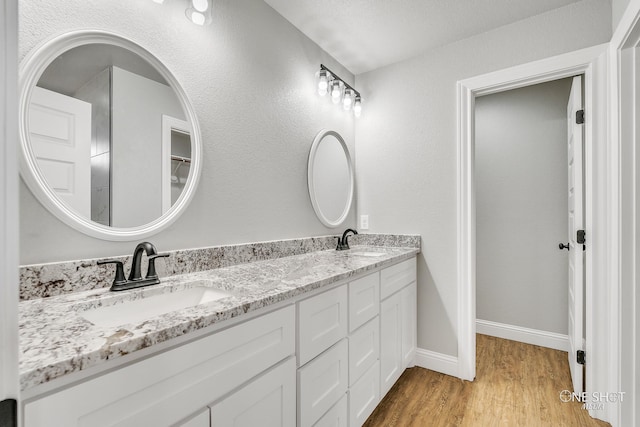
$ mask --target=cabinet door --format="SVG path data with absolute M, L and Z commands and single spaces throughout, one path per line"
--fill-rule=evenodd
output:
M 171 425 L 200 410 L 267 369 L 295 353 L 295 306 L 289 306 L 218 332 L 195 341 L 124 367 L 25 404 L 24 417 L 26 427 L 73 426 L 99 427 L 117 425 L 121 427 L 156 426 Z
M 413 367 L 417 344 L 417 338 L 416 334 L 417 326 L 417 313 L 416 284 L 415 282 L 405 288 L 400 292 L 401 298 L 402 330 L 401 329 L 402 341 L 402 368 Z
M 379 314 L 380 290 L 380 273 L 375 273 L 353 281 L 349 285 L 349 331 L 352 332 Z
M 337 404 L 336 404 L 323 415 L 312 427 L 349 427 L 348 416 L 348 412 L 347 397 L 346 393 L 340 400 Z
M 361 427 L 375 409 L 380 399 L 380 371 L 378 361 L 350 388 L 349 396 L 350 427 Z
M 196 415 L 183 422 L 177 424 L 175 427 L 210 427 L 210 411 L 208 407 L 200 412 Z
M 348 327 L 347 285 L 339 287 L 304 300 L 299 303 L 298 354 L 300 367 L 346 336 Z
M 349 385 L 351 386 L 379 359 L 380 349 L 380 337 L 379 333 L 380 323 L 377 316 L 349 336 Z
M 296 419 L 296 386 L 295 377 L 296 373 L 295 358 L 292 357 L 251 382 L 236 392 L 217 403 L 211 407 L 211 427 L 217 427 L 295 427 Z
M 411 283 L 416 281 L 416 256 L 410 259 L 382 270 L 381 273 L 381 288 L 380 293 L 383 300 L 405 287 Z
M 400 376 L 402 372 L 401 347 L 401 330 L 402 326 L 401 303 L 401 293 L 395 293 L 381 303 L 380 322 L 380 340 L 381 344 L 380 355 L 380 397 L 384 397 L 389 390 Z
M 318 420 L 348 391 L 348 348 L 347 339 L 343 340 L 298 370 L 298 410 L 299 426 L 304 427 L 312 426 Z

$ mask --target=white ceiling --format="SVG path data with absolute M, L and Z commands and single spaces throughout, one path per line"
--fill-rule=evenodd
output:
M 319 0 L 264 0 L 274 9 L 356 75 L 415 56 L 430 49 L 485 32 L 492 29 L 573 3 L 580 0 Z

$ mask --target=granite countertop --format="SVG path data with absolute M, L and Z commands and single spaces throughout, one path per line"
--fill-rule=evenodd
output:
M 20 349 L 20 383 L 23 391 L 71 373 L 81 371 L 154 345 L 270 305 L 278 303 L 305 293 L 370 270 L 393 264 L 412 257 L 420 251 L 416 248 L 398 248 L 358 246 L 348 251 L 328 250 L 169 277 L 161 280 L 160 284 L 138 289 L 113 293 L 106 288 L 20 302 Z M 150 318 L 139 322 L 114 326 L 97 326 L 82 317 L 83 312 L 95 308 L 113 305 L 153 295 L 168 293 L 199 286 L 227 290 L 232 296 Z M 383 256 L 362 256 L 361 252 L 380 252 Z

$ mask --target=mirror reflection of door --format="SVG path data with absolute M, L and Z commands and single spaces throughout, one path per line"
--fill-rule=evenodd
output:
M 78 213 L 86 217 L 91 214 L 91 190 L 90 185 L 91 169 L 88 161 L 91 151 L 91 130 L 90 126 L 92 109 L 89 103 L 48 90 L 36 87 L 32 95 L 29 122 L 29 129 L 33 152 L 43 175 L 51 189 L 66 203 Z
M 191 147 L 190 128 L 182 106 L 174 90 L 153 66 L 137 55 L 123 48 L 105 44 L 89 44 L 67 50 L 47 66 L 34 89 L 30 108 L 29 133 L 40 172 L 57 197 L 83 217 L 108 227 L 136 227 L 151 223 L 167 212 L 183 192 L 190 170 Z M 169 147 L 165 154 L 163 121 L 166 115 L 175 120 Z M 44 114 L 41 104 L 42 93 L 49 93 L 54 105 Z M 171 162 L 171 155 L 182 160 L 174 162 L 169 175 L 165 175 L 165 161 Z M 84 105 L 88 107 L 81 117 L 73 105 Z M 75 151 L 54 149 L 72 144 Z M 81 133 L 84 149 L 80 149 L 79 140 Z M 67 126 L 65 120 L 75 124 Z M 76 130 L 68 126 L 80 126 Z M 64 138 L 76 140 L 64 142 Z
M 163 114 L 162 119 L 163 172 L 162 175 L 162 212 L 165 213 L 174 205 L 184 190 L 189 175 L 191 163 L 191 144 L 190 131 L 188 122 Z

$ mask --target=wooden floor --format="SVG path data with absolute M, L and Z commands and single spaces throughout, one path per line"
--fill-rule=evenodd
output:
M 528 426 L 536 427 L 549 426 L 557 427 L 566 426 L 586 427 L 593 426 L 609 426 L 608 423 L 592 419 L 579 401 L 566 403 L 560 400 L 560 392 L 572 388 L 566 352 L 559 351 L 483 335 L 477 335 L 477 358 L 476 381 L 469 382 L 417 367 L 408 369 L 394 386 L 365 423 L 365 427 L 384 426 L 477 426 L 482 427 L 505 426 L 513 427 Z

